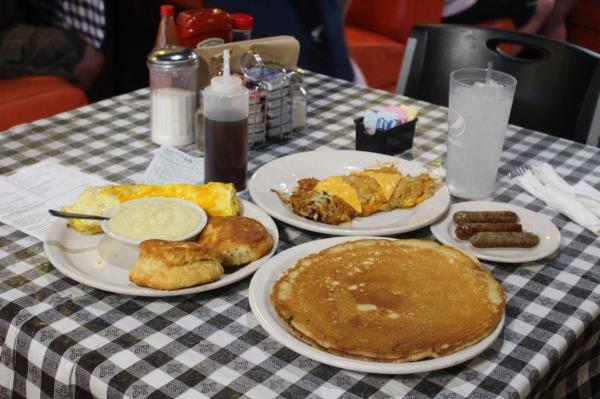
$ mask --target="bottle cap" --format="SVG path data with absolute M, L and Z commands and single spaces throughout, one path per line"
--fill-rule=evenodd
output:
M 161 5 L 160 8 L 160 16 L 162 17 L 169 16 L 173 16 L 174 14 L 174 7 L 171 5 Z
M 217 94 L 235 94 L 240 92 L 242 87 L 242 82 L 239 77 L 230 75 L 230 68 L 229 59 L 230 57 L 228 48 L 223 51 L 223 75 L 215 77 L 211 79 L 211 91 Z
M 253 19 L 252 15 L 248 14 L 240 13 L 235 13 L 231 14 L 232 29 L 247 30 L 251 30 L 253 27 Z
M 195 51 L 179 46 L 170 46 L 170 47 L 155 49 L 148 55 L 147 59 L 148 63 L 165 68 L 175 68 L 184 67 L 189 65 L 198 63 L 199 58 Z

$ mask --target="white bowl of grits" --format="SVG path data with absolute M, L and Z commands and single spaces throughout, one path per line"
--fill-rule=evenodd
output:
M 124 243 L 137 245 L 146 240 L 153 239 L 158 239 L 174 241 L 181 241 L 190 239 L 199 234 L 207 223 L 207 215 L 204 209 L 189 201 L 176 198 L 158 197 L 147 197 L 121 203 L 117 206 L 110 209 L 103 215 L 111 219 L 101 221 L 102 230 L 109 236 Z

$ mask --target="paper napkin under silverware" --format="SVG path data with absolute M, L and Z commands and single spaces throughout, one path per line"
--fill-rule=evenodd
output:
M 598 235 L 600 235 L 600 217 L 595 212 L 596 210 L 600 211 L 600 207 L 592 206 L 596 201 L 586 195 L 584 201 L 582 196 L 575 187 L 570 185 L 559 176 L 548 163 L 534 165 L 524 173 L 518 176 L 515 176 L 515 180 L 520 187 L 535 197 L 543 201 L 554 210 L 563 214 L 571 219 L 576 223 L 588 229 Z M 586 190 L 586 193 L 593 197 L 595 189 L 587 183 L 579 186 Z

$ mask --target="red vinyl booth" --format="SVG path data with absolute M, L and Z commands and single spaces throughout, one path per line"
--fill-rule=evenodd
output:
M 440 23 L 443 4 L 443 0 L 430 0 L 426 1 L 416 0 L 352 0 L 346 17 L 345 26 L 346 41 L 351 57 L 361 69 L 370 87 L 378 88 L 394 92 L 402 61 L 406 42 L 409 32 L 415 24 Z
M 0 79 L 0 131 L 7 129 L 15 125 L 32 121 L 76 108 L 87 104 L 87 97 L 83 91 L 62 78 L 54 76 L 29 76 L 12 79 Z

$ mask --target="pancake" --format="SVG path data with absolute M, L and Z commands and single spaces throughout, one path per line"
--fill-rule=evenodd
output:
M 214 217 L 210 218 L 207 224 L 198 238 L 197 242 L 207 247 L 220 254 L 223 257 L 222 266 L 241 266 L 249 263 L 262 257 L 272 249 L 273 245 L 273 238 L 261 223 L 254 219 L 241 216 L 229 216 L 225 217 Z
M 505 301 L 502 287 L 475 258 L 454 248 L 423 240 L 389 240 L 375 239 L 353 241 L 337 245 L 300 259 L 292 268 L 288 269 L 274 285 L 270 298 L 278 315 L 292 334 L 311 345 L 331 353 L 352 358 L 382 362 L 405 362 L 444 356 L 475 344 L 487 336 L 495 329 L 503 314 Z

